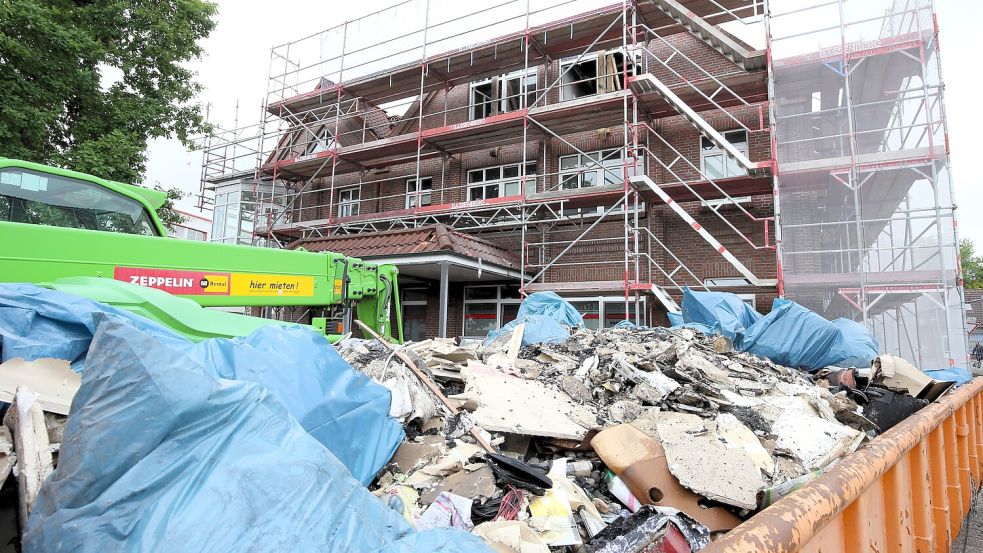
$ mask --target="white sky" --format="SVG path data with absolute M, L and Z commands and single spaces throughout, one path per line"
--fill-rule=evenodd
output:
M 238 102 L 239 125 L 257 123 L 267 87 L 271 47 L 311 34 L 392 4 L 394 0 L 363 0 L 359 2 L 345 2 L 317 0 L 219 0 L 218 25 L 204 44 L 204 57 L 190 66 L 198 73 L 198 80 L 205 88 L 199 100 L 211 106 L 211 120 L 225 127 L 233 127 Z M 983 2 L 976 0 L 935 0 L 938 17 L 952 163 L 960 236 L 972 238 L 983 250 L 983 197 L 978 170 L 971 158 L 983 155 L 972 148 L 981 141 L 974 133 L 983 129 L 983 118 L 976 96 L 983 87 L 983 79 L 977 45 L 983 18 Z M 146 184 L 160 184 L 166 187 L 177 186 L 191 193 L 198 193 L 202 158 L 200 152 L 188 152 L 177 140 L 156 140 L 151 142 L 148 154 Z M 374 28 L 371 32 L 377 36 L 391 36 L 406 30 L 398 20 L 393 20 L 390 28 Z M 195 201 L 187 197 L 180 205 L 185 209 L 192 207 Z M 597 3 L 589 1 L 587 9 Z M 803 6 L 816 3 L 803 1 Z

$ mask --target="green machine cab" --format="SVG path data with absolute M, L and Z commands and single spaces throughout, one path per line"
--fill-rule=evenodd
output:
M 335 253 L 321 253 L 202 242 L 169 238 L 155 211 L 166 199 L 162 192 L 106 180 L 85 174 L 18 160 L 0 158 L 0 282 L 28 282 L 114 305 L 157 321 L 194 340 L 245 335 L 261 325 L 285 323 L 275 320 L 204 309 L 208 307 L 302 307 L 339 313 L 345 309 L 391 341 L 402 343 L 402 336 L 396 266 L 380 265 Z M 311 325 L 333 338 L 341 332 L 324 317 L 313 317 Z

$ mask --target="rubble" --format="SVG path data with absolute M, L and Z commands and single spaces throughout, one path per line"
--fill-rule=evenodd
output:
M 334 348 L 319 338 L 306 358 L 331 359 L 326 373 L 292 369 L 312 386 L 327 373 L 347 384 L 309 394 L 300 408 L 289 387 L 237 362 L 234 381 L 224 377 L 232 371 L 198 365 L 206 359 L 234 359 L 230 356 L 197 356 L 192 347 L 172 347 L 111 320 L 101 337 L 108 344 L 127 344 L 130 357 L 122 360 L 115 347 L 94 348 L 90 370 L 128 373 L 143 395 L 130 395 L 129 380 L 91 377 L 84 385 L 66 362 L 44 359 L 29 366 L 16 359 L 0 365 L 0 392 L 26 380 L 37 386 L 37 397 L 17 385 L 0 441 L 0 473 L 14 472 L 21 485 L 22 519 L 37 493 L 36 509 L 49 517 L 77 516 L 58 504 L 83 491 L 74 482 L 99 472 L 88 470 L 61 477 L 81 462 L 108 462 L 97 437 L 110 430 L 102 420 L 141 421 L 141 435 L 128 444 L 151 452 L 111 463 L 117 472 L 154 471 L 153 454 L 183 455 L 182 450 L 142 439 L 150 420 L 139 410 L 105 412 L 94 408 L 105 397 L 143 407 L 145 398 L 223 415 L 201 420 L 171 416 L 168 440 L 208 440 L 196 446 L 222 462 L 214 465 L 232 474 L 257 451 L 274 460 L 263 467 L 289 482 L 306 476 L 300 466 L 320 466 L 315 492 L 337 500 L 308 504 L 278 503 L 281 530 L 310 523 L 309 510 L 326 519 L 343 513 L 345 525 L 366 514 L 385 523 L 357 540 L 380 542 L 408 539 L 473 547 L 480 537 L 492 550 L 518 553 L 643 551 L 670 542 L 696 551 L 778 499 L 810 481 L 881 432 L 928 403 L 923 397 L 953 384 L 929 379 L 902 360 L 882 355 L 871 369 L 826 368 L 811 375 L 738 350 L 731 339 L 682 328 L 548 329 L 550 342 L 529 339 L 544 334 L 533 321 L 518 321 L 480 345 L 439 338 L 395 347 L 364 327 L 373 340 L 345 339 Z M 195 472 L 177 472 L 157 493 L 203 493 Z M 279 478 L 253 478 L 265 498 L 283 493 Z M 331 409 L 330 428 L 305 415 L 322 407 Z M 36 539 L 57 539 L 64 525 L 48 524 Z M 355 382 L 366 393 L 334 394 Z M 183 432 L 184 425 L 197 428 L 207 423 L 208 435 Z M 202 348 L 243 348 L 249 345 L 217 342 Z M 229 523 L 242 525 L 252 519 L 230 512 Z M 74 394 L 78 405 L 68 421 L 57 413 L 69 410 Z M 346 422 L 360 418 L 374 432 L 365 432 Z M 129 488 L 122 483 L 113 493 L 129 498 Z M 347 539 L 308 533 L 309 540 Z M 242 425 L 226 425 L 224 417 L 241 417 Z M 241 360 L 268 349 L 242 350 Z M 195 520 L 181 517 L 185 533 Z M 228 534 L 231 542 L 255 538 Z M 240 501 L 229 509 L 250 509 Z M 192 379 L 198 388 L 177 384 Z M 354 437 L 339 442 L 339 431 Z M 54 466 L 54 477 L 40 486 Z M 156 412 L 177 414 L 171 407 Z M 232 393 L 228 402 L 214 400 Z
M 859 387 L 875 385 L 854 369 L 828 369 L 814 376 L 735 349 L 731 340 L 685 328 L 650 328 L 572 329 L 567 339 L 516 347 L 525 328 L 520 323 L 477 346 L 441 338 L 408 345 L 400 350 L 410 352 L 460 413 L 438 408 L 433 418 L 404 417 L 408 438 L 377 482 L 390 496 L 406 485 L 420 494 L 411 510 L 417 517 L 431 509 L 436 498 L 452 493 L 473 500 L 474 532 L 502 551 L 539 551 L 583 547 L 589 551 L 612 551 L 611 534 L 626 538 L 637 528 L 660 527 L 659 532 L 683 532 L 695 551 L 702 546 L 701 536 L 724 532 L 858 448 L 881 429 L 865 415 L 866 404 Z M 349 340 L 339 346 L 345 359 L 377 380 L 411 374 L 396 355 L 370 342 Z M 509 458 L 525 462 L 527 473 L 510 474 L 501 462 L 483 454 L 467 431 L 453 430 L 468 422 Z M 533 481 L 527 472 L 540 467 L 553 486 Z M 448 470 L 447 464 L 454 451 L 467 453 Z M 425 400 L 409 394 L 414 403 Z

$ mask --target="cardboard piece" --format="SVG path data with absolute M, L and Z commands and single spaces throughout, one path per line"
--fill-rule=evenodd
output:
M 664 450 L 661 444 L 630 424 L 623 424 L 602 430 L 590 441 L 597 453 L 609 469 L 620 477 L 634 496 L 642 503 L 674 508 L 687 513 L 714 532 L 727 531 L 739 525 L 742 520 L 722 507 L 704 508 L 700 506 L 700 496 L 683 487 L 670 471 Z
M 887 388 L 908 390 L 909 394 L 917 398 L 933 402 L 953 386 L 955 382 L 938 381 L 933 379 L 904 359 L 891 355 L 884 354 L 874 359 L 873 368 L 880 371 L 884 377 L 883 383 Z

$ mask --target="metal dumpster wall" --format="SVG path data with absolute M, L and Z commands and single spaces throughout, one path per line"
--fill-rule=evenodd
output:
M 828 472 L 753 517 L 704 550 L 708 553 L 787 552 L 948 552 L 961 527 L 979 485 L 983 464 L 983 380 L 981 376 L 909 418 L 839 463 Z

